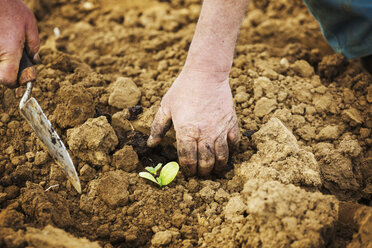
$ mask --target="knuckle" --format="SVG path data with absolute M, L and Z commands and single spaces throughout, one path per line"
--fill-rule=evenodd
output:
M 213 169 L 213 164 L 212 166 L 204 167 L 203 167 L 199 165 L 198 174 L 201 176 L 206 176 L 210 174 Z
M 28 22 L 29 23 L 33 24 L 35 23 L 36 25 L 36 19 L 34 15 L 31 10 L 30 10 L 26 7 L 24 12 L 25 18 Z
M 204 161 L 208 162 L 209 161 L 213 161 L 215 156 L 215 151 L 210 147 L 206 147 L 206 149 L 200 151 L 199 153 L 200 161 Z
M 192 159 L 196 154 L 196 148 L 195 143 L 191 142 L 185 142 L 181 140 L 178 140 L 178 152 L 181 157 L 186 157 L 184 158 Z
M 176 128 L 176 132 L 179 137 L 188 137 L 198 139 L 200 135 L 200 131 L 199 127 L 198 127 L 194 125 L 187 125 L 183 126 L 180 126 Z
M 8 81 L 0 78 L 0 84 L 2 84 L 7 87 L 10 88 L 15 88 L 17 85 L 16 81 Z
M 7 71 L 6 75 L 0 75 L 0 83 L 6 86 L 11 88 L 16 87 L 17 81 L 17 75 L 16 73 L 8 72 Z

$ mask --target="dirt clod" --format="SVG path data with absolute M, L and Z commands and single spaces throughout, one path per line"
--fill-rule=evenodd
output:
M 109 91 L 111 91 L 108 101 L 109 105 L 116 107 L 120 109 L 128 108 L 133 107 L 137 104 L 140 99 L 141 95 L 140 91 L 134 82 L 129 78 L 127 78 L 119 77 L 117 80 L 108 87 Z
M 277 103 L 275 99 L 269 99 L 265 97 L 263 97 L 259 100 L 258 100 L 255 106 L 254 112 L 256 116 L 261 117 L 262 117 L 270 113 L 270 112 L 274 110 Z
M 295 137 L 283 124 L 278 118 L 273 118 L 267 123 L 261 129 L 252 136 L 258 150 L 248 163 L 243 163 L 240 168 L 238 174 L 245 180 L 249 180 L 255 178 L 261 178 L 265 180 L 272 178 L 280 181 L 286 184 L 290 183 L 318 187 L 321 185 L 321 181 L 318 163 L 317 162 L 313 154 L 303 149 L 298 145 Z
M 293 185 L 285 185 L 275 181 L 270 181 L 264 182 L 260 180 L 252 179 L 245 184 L 240 196 L 231 197 L 224 211 L 225 215 L 230 221 L 214 228 L 211 233 L 205 234 L 201 244 L 214 247 L 222 245 L 225 247 L 248 246 L 255 247 L 260 244 L 264 247 L 283 246 L 304 247 L 323 246 L 327 244 L 332 235 L 338 212 L 337 201 L 332 197 L 324 196 L 319 193 L 311 193 L 301 189 Z M 253 223 L 260 223 L 259 232 Z M 280 231 L 276 229 L 278 225 L 283 227 Z M 301 202 L 302 206 L 299 209 L 297 202 Z M 301 234 L 306 230 L 306 235 Z
M 350 248 L 365 247 L 369 247 L 372 243 L 372 212 L 372 208 L 370 207 L 365 207 L 358 209 L 354 217 L 354 221 L 359 225 L 359 228 L 358 233 L 354 234 L 354 235 L 352 242 L 346 247 Z
M 124 146 L 123 148 L 114 153 L 113 158 L 113 164 L 117 169 L 121 169 L 128 172 L 134 171 L 139 163 L 137 154 L 133 149 L 133 147 L 129 146 Z
M 0 213 L 0 227 L 5 227 L 18 228 L 22 226 L 24 222 L 24 215 L 21 213 L 13 209 L 2 209 Z
M 313 74 L 314 76 L 314 69 L 307 61 L 303 60 L 298 60 L 292 65 L 292 69 L 300 76 L 305 77 L 311 77 Z
M 74 248 L 78 247 L 85 248 L 98 248 L 100 247 L 97 242 L 91 242 L 85 238 L 77 238 L 61 229 L 48 225 L 43 229 L 41 230 L 33 228 L 28 228 L 25 235 L 25 239 L 27 240 L 28 244 L 34 247 L 47 248 L 61 247 L 62 248 Z
M 44 226 L 48 224 L 53 224 L 57 225 L 61 227 L 67 227 L 72 225 L 72 221 L 71 217 L 70 212 L 66 205 L 66 201 L 62 195 L 57 194 L 53 192 L 47 192 L 38 185 L 30 183 L 27 183 L 25 188 L 22 189 L 21 196 L 21 206 L 23 211 L 28 218 L 32 218 L 38 226 Z
M 156 247 L 167 245 L 171 242 L 172 238 L 172 233 L 169 231 L 161 231 L 157 233 L 153 236 L 153 237 L 151 241 L 152 245 Z
M 112 151 L 118 143 L 118 139 L 113 129 L 104 116 L 96 118 L 92 118 L 87 121 L 82 125 L 78 127 L 71 129 L 67 130 L 68 144 L 73 154 L 78 157 L 82 160 L 90 163 L 99 167 L 100 167 L 111 162 L 111 157 L 107 154 Z
M 54 112 L 54 115 L 59 126 L 63 128 L 69 127 L 73 127 L 81 124 L 85 122 L 88 118 L 92 118 L 95 113 L 95 107 L 92 96 L 88 90 L 81 86 L 75 85 L 70 85 L 62 87 L 58 90 L 57 95 L 60 99 L 66 99 L 58 104 Z
M 128 178 L 127 174 L 119 170 L 113 171 L 107 173 L 100 179 L 98 179 L 97 191 L 100 197 L 106 204 L 112 208 L 121 207 L 127 204 L 129 195 L 128 188 Z

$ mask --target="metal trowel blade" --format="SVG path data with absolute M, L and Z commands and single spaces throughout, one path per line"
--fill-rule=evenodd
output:
M 78 192 L 81 193 L 81 187 L 79 179 L 76 171 L 70 156 L 67 150 L 62 142 L 60 138 L 52 126 L 50 122 L 43 112 L 41 108 L 35 98 L 32 97 L 24 101 L 21 101 L 20 110 L 27 122 L 32 128 L 41 141 L 44 143 L 50 153 L 55 159 L 58 163 L 63 169 L 71 183 Z

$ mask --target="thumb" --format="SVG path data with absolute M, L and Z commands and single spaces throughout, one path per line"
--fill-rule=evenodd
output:
M 172 121 L 171 116 L 169 111 L 166 111 L 164 107 L 160 106 L 157 113 L 156 113 L 151 129 L 151 133 L 147 141 L 147 145 L 150 147 L 153 147 L 160 143 L 165 134 L 170 128 L 172 124 Z

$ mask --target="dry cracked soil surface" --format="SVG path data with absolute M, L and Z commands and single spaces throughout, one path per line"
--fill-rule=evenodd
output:
M 50 157 L 45 148 L 20 115 L 15 91 L 0 86 L 0 247 L 16 248 L 29 247 L 90 247 L 323 247 L 372 247 L 372 135 L 372 77 L 361 69 L 358 59 L 349 61 L 339 54 L 334 54 L 322 38 L 319 27 L 300 0 L 253 0 L 241 29 L 230 80 L 242 136 L 239 149 L 230 159 L 228 172 L 223 177 L 186 178 L 181 172 L 170 185 L 161 188 L 137 176 L 145 167 L 177 160 L 174 131 L 170 131 L 161 146 L 151 149 L 145 146 L 151 122 L 161 99 L 181 69 L 187 54 L 200 9 L 200 0 L 123 1 L 26 0 L 39 21 L 42 64 L 37 66 L 38 76 L 33 93 L 69 150 L 82 183 L 82 195 L 78 194 L 67 180 L 63 172 Z

